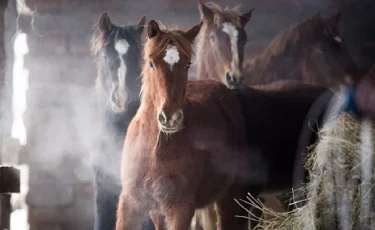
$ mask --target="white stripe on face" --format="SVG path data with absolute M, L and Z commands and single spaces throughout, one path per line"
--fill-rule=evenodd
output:
M 170 46 L 170 47 L 166 49 L 166 53 L 163 59 L 168 65 L 169 63 L 170 69 L 172 69 L 174 64 L 175 64 L 179 61 L 180 57 L 179 58 L 179 53 L 176 46 Z
M 119 58 L 120 62 L 120 67 L 119 65 L 118 73 L 119 87 L 123 87 L 125 83 L 125 78 L 127 70 L 126 64 L 125 63 L 123 59 L 123 55 L 127 53 L 130 46 L 128 42 L 124 39 L 119 39 L 115 44 L 115 49 L 118 53 Z
M 223 22 L 223 27 L 222 31 L 228 34 L 228 35 L 230 39 L 232 56 L 231 67 L 231 71 L 235 76 L 239 76 L 240 75 L 239 64 L 239 57 L 237 43 L 238 45 L 238 31 L 232 23 L 226 22 L 224 24 Z

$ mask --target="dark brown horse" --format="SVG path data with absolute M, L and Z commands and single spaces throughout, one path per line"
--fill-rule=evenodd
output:
M 197 68 L 197 73 L 196 78 L 200 80 L 205 79 L 209 79 L 218 80 L 226 84 L 227 88 L 234 89 L 241 87 L 243 80 L 242 70 L 245 46 L 247 39 L 245 28 L 251 17 L 254 9 L 251 9 L 245 13 L 241 13 L 237 7 L 224 9 L 212 2 L 203 4 L 201 0 L 198 0 L 200 14 L 203 22 L 198 38 L 197 45 L 197 56 L 195 61 Z M 214 225 L 213 206 L 208 209 L 201 211 L 196 216 L 198 224 L 205 226 Z
M 233 89 L 240 87 L 243 81 L 242 69 L 244 57 L 244 48 L 247 40 L 247 36 L 244 28 L 250 19 L 254 8 L 243 14 L 236 8 L 230 9 L 229 8 L 223 9 L 218 5 L 212 2 L 204 4 L 199 0 L 198 0 L 200 13 L 203 24 L 199 36 L 197 44 L 197 55 L 196 59 L 197 71 L 197 80 L 208 79 L 219 80 L 224 83 L 225 83 L 228 88 Z
M 366 117 L 371 119 L 375 119 L 375 77 L 375 64 L 373 69 L 363 77 L 360 78 L 358 83 L 350 87 L 345 87 L 335 93 L 323 86 L 313 86 L 315 85 L 286 81 L 281 81 L 262 86 L 252 87 L 244 86 L 239 94 L 239 99 L 242 105 L 246 124 L 247 134 L 247 141 L 249 148 L 258 150 L 266 160 L 267 178 L 266 182 L 262 188 L 259 189 L 260 193 L 269 193 L 281 192 L 292 187 L 297 188 L 306 180 L 307 173 L 303 171 L 304 159 L 307 148 L 318 140 L 316 134 L 318 128 L 322 127 L 332 110 L 332 105 L 338 108 L 334 114 L 334 116 L 343 111 L 348 112 L 359 118 Z M 337 97 L 342 99 L 337 101 L 336 105 L 332 104 Z M 301 202 L 299 206 L 306 202 Z
M 249 85 L 264 84 L 280 80 L 296 80 L 312 84 L 319 84 L 327 86 L 332 86 L 340 84 L 348 84 L 358 81 L 359 71 L 349 52 L 343 35 L 340 30 L 341 13 L 340 12 L 330 17 L 324 17 L 319 13 L 301 22 L 291 26 L 291 27 L 279 33 L 261 53 L 250 59 L 244 60 L 244 68 L 245 84 Z
M 247 222 L 240 218 L 235 218 L 235 214 L 241 214 L 241 209 L 232 199 L 244 196 L 247 182 L 257 183 L 263 175 L 252 173 L 260 170 L 258 165 L 251 165 L 247 159 L 254 158 L 246 151 L 244 122 L 238 101 L 234 94 L 221 83 L 209 80 L 188 82 L 188 71 L 193 53 L 192 44 L 201 27 L 201 23 L 184 32 L 180 30 L 162 30 L 153 19 L 147 26 L 148 40 L 145 45 L 141 105 L 129 126 L 125 140 L 122 164 L 122 190 L 118 210 L 116 230 L 137 229 L 145 217 L 144 214 L 146 210 L 152 211 L 155 220 L 155 213 L 165 215 L 169 230 L 188 230 L 195 210 L 204 207 L 216 201 L 218 217 L 218 228 L 223 230 L 236 229 L 246 229 Z
M 97 64 L 97 68 L 98 72 L 96 82 L 101 118 L 101 131 L 96 143 L 98 144 L 91 156 L 94 179 L 95 197 L 95 215 L 94 230 L 114 230 L 116 223 L 116 213 L 118 201 L 121 190 L 121 180 L 119 175 L 122 149 L 127 128 L 131 120 L 135 114 L 140 104 L 139 97 L 141 82 L 140 75 L 142 68 L 142 41 L 141 37 L 144 31 L 145 17 L 142 17 L 138 23 L 133 25 L 121 26 L 114 24 L 107 13 L 103 13 L 100 17 L 97 30 L 94 33 L 91 42 L 91 50 Z M 154 229 L 150 219 L 143 230 L 150 230 Z
M 306 80 L 297 78 L 297 76 L 304 77 L 310 76 L 306 79 L 313 79 L 319 69 L 320 73 L 317 77 L 325 79 L 314 84 L 332 85 L 342 83 L 346 83 L 347 78 L 345 76 L 357 74 L 357 68 L 348 52 L 343 38 L 338 27 L 341 16 L 340 13 L 330 18 L 322 18 L 320 14 L 316 14 L 313 19 L 307 20 L 290 29 L 288 33 L 284 32 L 275 39 L 274 45 L 267 48 L 263 55 L 259 55 L 259 60 L 265 60 L 263 66 L 275 66 L 269 70 L 284 74 L 282 78 L 280 73 L 271 82 L 288 79 L 293 79 L 293 81 L 275 83 L 270 86 L 270 90 L 278 90 L 290 84 L 296 85 L 301 82 L 313 83 Z M 239 81 L 233 81 L 231 77 L 225 78 L 227 72 L 225 67 L 230 63 L 236 62 L 236 68 L 242 72 L 242 64 L 244 48 L 247 38 L 244 28 L 251 16 L 252 10 L 242 15 L 236 8 L 223 10 L 216 4 L 212 3 L 204 4 L 199 0 L 199 7 L 203 23 L 199 37 L 196 63 L 198 68 L 197 79 L 214 79 L 222 82 L 232 89 L 240 88 L 244 76 L 248 79 L 253 78 L 257 80 L 260 75 L 258 84 L 263 84 L 268 82 L 268 77 L 264 75 L 268 71 L 262 69 L 260 74 L 255 73 L 256 67 L 254 67 L 254 71 L 250 77 L 246 72 L 249 68 L 246 67 L 243 74 L 237 74 Z M 237 46 L 233 49 L 231 35 L 223 32 L 224 27 L 229 23 L 234 25 L 235 32 L 232 34 L 237 34 Z M 299 65 L 281 66 L 289 60 L 304 60 L 297 64 Z M 303 68 L 303 71 L 296 71 L 296 68 Z M 239 57 L 238 63 L 236 58 L 237 53 Z M 276 76 L 272 72 L 271 77 Z M 212 70 L 215 74 L 210 74 Z M 328 69 L 326 65 L 330 65 Z M 280 80 L 276 78 L 280 76 Z

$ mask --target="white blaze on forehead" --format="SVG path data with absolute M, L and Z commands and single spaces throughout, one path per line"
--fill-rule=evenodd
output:
M 231 71 L 235 76 L 239 76 L 241 74 L 239 68 L 239 62 L 238 45 L 237 47 L 238 41 L 238 31 L 235 26 L 232 23 L 226 22 L 222 24 L 224 25 L 223 26 L 222 31 L 228 34 L 228 35 L 230 39 L 232 56 L 231 67 Z
M 341 43 L 342 42 L 342 38 L 339 36 L 335 36 L 334 39 L 336 42 Z
M 122 89 L 125 85 L 125 78 L 127 70 L 127 67 L 124 61 L 123 56 L 123 55 L 127 53 L 130 46 L 128 42 L 124 39 L 119 39 L 121 40 L 116 41 L 115 45 L 115 49 L 118 53 L 118 56 L 120 61 L 120 65 L 118 71 L 119 89 L 120 90 L 124 90 Z
M 166 53 L 163 59 L 166 63 L 168 63 L 171 69 L 172 69 L 174 64 L 175 64 L 179 61 L 180 57 L 179 58 L 179 53 L 176 46 L 171 46 L 166 49 Z
M 121 40 L 116 41 L 115 45 L 115 49 L 119 54 L 123 54 L 122 55 L 127 53 L 129 47 L 129 43 L 124 39 L 119 39 Z

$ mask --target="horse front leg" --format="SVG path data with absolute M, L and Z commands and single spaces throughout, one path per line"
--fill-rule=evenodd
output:
M 164 230 L 165 228 L 165 216 L 163 215 L 158 211 L 150 211 L 150 217 L 153 223 L 154 223 L 155 229 L 156 230 Z
M 215 206 L 216 205 L 212 204 L 200 210 L 196 210 L 195 214 L 196 224 L 196 229 L 191 229 L 194 230 L 216 230 L 217 215 Z
M 261 219 L 263 214 L 263 210 L 254 207 L 250 207 L 250 211 L 249 215 L 251 215 L 250 225 L 250 229 L 253 230 L 257 229 L 258 223 L 259 225 L 259 220 Z M 248 188 L 247 186 L 247 190 L 254 198 L 258 198 L 260 201 L 263 205 L 265 203 L 265 199 L 263 198 L 259 198 L 258 197 L 261 191 L 261 188 L 257 186 L 249 186 Z
M 121 193 L 117 211 L 117 213 L 116 230 L 132 230 L 141 229 L 143 221 L 146 219 L 146 211 L 142 208 L 140 208 L 144 205 L 138 203 L 136 200 L 127 194 L 123 193 Z
M 251 207 L 250 209 L 249 218 L 251 218 L 250 223 L 250 229 L 253 230 L 257 229 L 258 223 L 259 225 L 259 220 L 261 219 L 263 214 L 263 210 L 260 209 L 255 207 Z M 260 202 L 264 205 L 265 201 L 265 199 L 263 198 L 258 198 Z
M 192 219 L 194 215 L 195 209 L 193 205 L 187 203 L 185 204 L 174 205 L 165 210 L 168 229 L 169 230 L 189 230 L 190 228 Z
M 94 177 L 95 199 L 95 215 L 94 230 L 112 230 L 115 228 L 116 220 L 116 212 L 118 204 L 119 199 L 119 195 L 121 192 L 121 186 L 117 184 L 112 182 L 113 179 L 108 175 L 99 167 L 95 166 L 93 167 Z
M 233 229 L 240 230 L 246 230 L 249 228 L 248 224 L 249 222 L 247 218 L 242 218 L 248 216 L 248 211 L 244 209 L 236 203 L 234 199 L 244 199 L 246 196 L 246 189 L 242 186 L 234 186 L 229 189 L 227 193 L 221 199 L 216 202 L 218 222 L 217 220 L 217 230 L 229 230 Z M 254 197 L 258 196 L 258 193 L 254 193 L 255 191 L 253 189 L 249 191 L 254 191 L 254 192 L 250 192 Z M 237 215 L 242 217 L 236 217 Z M 252 213 L 258 215 L 258 214 Z

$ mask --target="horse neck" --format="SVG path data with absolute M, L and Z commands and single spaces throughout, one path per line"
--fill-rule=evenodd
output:
M 161 134 L 159 130 L 156 117 L 157 117 L 157 112 L 156 99 L 155 97 L 157 94 L 156 90 L 151 85 L 147 85 L 149 82 L 145 81 L 142 86 L 142 91 L 139 109 L 138 110 L 132 122 L 136 122 L 137 124 L 136 128 L 139 135 L 142 136 L 142 140 L 146 143 L 144 147 L 148 149 L 149 151 L 154 152 L 158 144 L 158 140 Z
M 276 53 L 271 47 L 267 47 L 260 53 L 256 55 L 249 60 L 244 64 L 244 72 L 246 77 L 247 75 L 246 83 L 251 85 L 258 84 L 265 84 L 280 80 L 287 80 L 291 79 L 296 80 L 302 80 L 302 64 L 301 60 L 303 59 L 304 49 L 297 44 L 293 44 L 293 49 L 300 51 L 296 53 L 286 53 L 291 51 L 287 51 L 284 49 L 282 53 L 280 49 L 280 51 Z
M 149 81 L 151 79 L 148 79 L 143 82 L 141 99 L 140 103 L 140 107 L 138 111 L 138 114 L 145 115 L 147 116 L 140 116 L 140 119 L 147 119 L 151 118 L 150 120 L 150 124 L 154 122 L 156 123 L 156 119 L 157 108 L 156 104 L 157 98 L 156 98 L 158 94 L 157 93 L 155 87 L 152 87 Z

